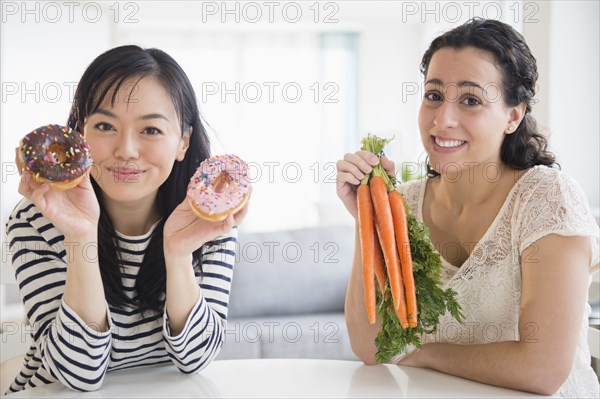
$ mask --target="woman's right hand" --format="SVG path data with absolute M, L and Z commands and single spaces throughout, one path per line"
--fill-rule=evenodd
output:
M 395 166 L 394 162 L 384 156 L 380 158 L 368 151 L 358 151 L 354 153 L 348 153 L 344 155 L 343 159 L 337 162 L 336 191 L 338 196 L 353 218 L 357 219 L 357 206 L 356 191 L 360 182 L 364 176 L 372 171 L 373 167 L 381 161 L 381 164 L 388 174 L 395 175 Z
M 96 234 L 100 212 L 99 204 L 89 178 L 87 174 L 76 187 L 63 191 L 54 190 L 47 184 L 41 184 L 35 181 L 31 173 L 24 171 L 18 156 L 19 147 L 16 152 L 16 162 L 21 177 L 18 192 L 25 197 L 31 200 L 39 210 L 66 238 L 77 238 L 89 235 L 91 233 Z

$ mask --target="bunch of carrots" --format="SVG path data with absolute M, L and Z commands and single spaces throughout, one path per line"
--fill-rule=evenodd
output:
M 358 219 L 364 282 L 366 309 L 370 325 L 375 323 L 377 311 L 375 279 L 376 278 L 382 295 L 386 292 L 385 288 L 388 278 L 394 307 L 402 328 L 417 327 L 417 299 L 405 204 L 402 196 L 395 188 L 395 178 L 388 175 L 380 163 L 374 167 L 372 172 L 364 177 L 357 191 Z M 379 155 L 389 140 L 370 135 L 362 140 L 362 149 Z
M 389 176 L 379 163 L 371 173 L 365 176 L 358 188 L 357 195 L 359 233 L 363 270 L 366 308 L 369 322 L 374 325 L 379 314 L 381 327 L 375 339 L 377 363 L 386 363 L 394 356 L 405 351 L 411 346 L 420 348 L 422 334 L 433 334 L 437 331 L 441 316 L 448 314 L 461 324 L 464 319 L 460 306 L 456 299 L 457 293 L 451 288 L 442 289 L 441 276 L 442 264 L 440 256 L 431 242 L 428 228 L 409 212 L 402 196 L 395 188 L 396 180 L 394 176 Z M 382 139 L 369 134 L 362 142 L 362 149 L 380 156 L 384 147 L 391 139 Z

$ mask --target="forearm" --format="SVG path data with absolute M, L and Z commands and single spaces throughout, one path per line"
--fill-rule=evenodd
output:
M 112 336 L 110 331 L 98 332 L 89 327 L 64 301 L 56 314 L 53 314 L 53 322 L 46 324 L 44 330 L 35 330 L 34 335 L 38 354 L 45 369 L 52 373 L 63 384 L 71 389 L 79 391 L 93 391 L 99 389 L 102 385 L 110 358 Z
M 84 302 L 94 303 L 86 294 L 78 295 L 77 274 L 73 272 L 78 266 L 76 257 L 77 253 L 82 254 L 82 240 L 78 243 L 64 239 L 66 257 L 60 244 L 54 246 L 36 241 L 25 242 L 22 246 L 12 246 L 11 250 L 15 251 L 13 263 L 17 280 L 37 352 L 35 356 L 42 362 L 44 368 L 66 386 L 72 389 L 83 391 L 93 391 L 101 386 L 107 367 L 111 345 L 111 331 L 97 332 L 95 323 L 90 323 L 90 317 L 86 322 L 67 302 L 73 303 L 76 295 L 85 296 Z M 16 218 L 11 221 L 13 228 L 8 240 L 17 244 L 20 237 L 35 237 L 40 234 L 37 230 Z M 87 256 L 91 259 L 96 259 L 95 246 L 89 245 Z M 106 318 L 107 306 L 103 294 L 100 302 L 103 306 L 102 313 Z M 53 238 L 62 238 L 58 231 L 52 229 L 50 233 Z M 71 298 L 64 294 L 68 288 Z M 67 284 L 67 273 L 71 274 Z M 79 313 L 84 313 L 80 308 Z
M 63 298 L 66 304 L 92 329 L 99 332 L 107 331 L 108 326 L 106 300 L 98 261 L 98 249 L 97 232 L 95 231 L 84 237 L 70 238 L 65 237 L 65 247 L 67 255 L 67 267 L 65 289 Z
M 193 271 L 199 271 L 197 267 L 192 269 L 192 258 L 177 260 L 169 255 L 170 252 L 166 251 L 167 275 L 167 293 L 166 316 L 168 324 L 164 330 L 165 347 L 176 366 L 184 373 L 194 373 L 205 367 L 217 356 L 224 341 L 227 316 L 227 309 L 234 267 L 237 229 L 227 236 L 219 237 L 205 246 L 201 260 L 202 276 L 195 276 Z
M 345 316 L 349 334 L 352 350 L 361 360 L 367 364 L 374 364 L 376 351 L 375 338 L 381 326 L 379 318 L 373 326 L 369 324 L 365 303 L 364 283 L 360 247 L 360 242 L 357 228 L 356 233 L 354 257 L 351 273 L 345 299 Z
M 200 293 L 192 265 L 192 255 L 181 257 L 165 254 L 166 272 L 166 311 L 168 316 L 170 331 L 172 336 L 177 336 L 183 329 L 192 309 L 199 299 Z
M 524 343 L 513 341 L 471 345 L 462 345 L 443 343 L 433 343 L 425 344 L 421 350 L 410 356 L 400 364 L 429 368 L 449 374 L 491 385 L 531 392 L 550 395 L 556 392 L 564 380 L 554 368 L 554 362 L 550 359 L 542 360 L 525 346 L 530 345 L 538 345 L 538 343 Z

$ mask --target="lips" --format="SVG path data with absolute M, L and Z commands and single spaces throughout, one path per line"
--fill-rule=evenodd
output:
M 115 181 L 130 181 L 128 182 L 137 181 L 145 172 L 145 170 L 129 168 L 127 167 L 122 168 L 118 167 L 116 168 L 107 168 L 111 174 L 115 179 Z

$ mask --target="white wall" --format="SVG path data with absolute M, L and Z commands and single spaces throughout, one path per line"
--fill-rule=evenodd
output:
M 272 24 L 264 14 L 261 22 L 253 23 L 243 19 L 237 24 L 230 15 L 223 24 L 219 15 L 203 14 L 203 4 L 221 5 L 221 2 L 78 2 L 70 16 L 67 2 L 51 2 L 56 9 L 39 2 L 26 3 L 30 13 L 23 12 L 24 3 L 3 1 L 0 40 L 0 63 L 2 94 L 0 126 L 2 173 L 1 207 L 2 227 L 19 197 L 17 191 L 18 179 L 14 165 L 14 149 L 27 131 L 49 122 L 65 123 L 75 83 L 91 60 L 100 53 L 120 42 L 119 31 L 140 29 L 170 27 L 197 32 L 262 30 L 275 34 L 281 30 L 334 31 L 351 31 L 360 34 L 358 69 L 359 74 L 358 131 L 361 136 L 369 132 L 397 137 L 387 151 L 397 162 L 423 159 L 417 125 L 417 113 L 422 92 L 411 94 L 406 91 L 422 84 L 418 69 L 421 56 L 434 36 L 475 15 L 497 17 L 499 11 L 503 20 L 522 30 L 539 61 L 540 79 L 539 101 L 533 112 L 551 134 L 551 143 L 564 170 L 573 175 L 582 186 L 593 208 L 599 208 L 599 84 L 598 1 L 515 1 L 451 2 L 379 1 L 343 1 L 319 3 L 319 22 L 315 24 L 313 2 L 302 2 L 303 16 L 297 24 L 283 19 L 280 10 L 288 3 L 280 2 Z M 323 188 L 328 194 L 320 205 L 320 221 L 324 223 L 349 223 L 349 218 L 334 196 L 334 183 Z M 341 154 L 359 148 L 358 137 L 351 137 L 344 145 L 330 152 Z M 2 281 L 7 281 L 11 273 L 3 244 Z M 328 14 L 338 22 L 323 23 Z M 63 15 L 53 23 L 58 8 Z M 101 4 L 101 17 L 97 18 L 97 4 Z
M 433 37 L 474 15 L 499 16 L 523 31 L 540 62 L 540 80 L 539 101 L 534 113 L 551 134 L 551 143 L 564 170 L 573 174 L 583 187 L 593 208 L 599 207 L 598 188 L 598 90 L 598 3 L 586 1 L 521 2 L 517 1 L 452 2 L 459 8 L 440 2 L 368 2 L 360 1 L 322 2 L 319 6 L 319 23 L 314 23 L 315 9 L 307 3 L 302 6 L 303 16 L 298 23 L 288 23 L 282 16 L 283 1 L 274 11 L 272 24 L 267 19 L 267 8 L 262 7 L 263 15 L 260 23 L 250 23 L 242 17 L 236 24 L 234 15 L 209 15 L 207 5 L 220 7 L 220 2 L 154 2 L 101 3 L 101 18 L 97 18 L 96 2 L 80 3 L 71 10 L 57 1 L 63 15 L 53 24 L 58 8 L 29 5 L 25 13 L 21 2 L 3 2 L 1 65 L 3 97 L 1 106 L 2 174 L 2 218 L 3 222 L 19 197 L 16 193 L 17 178 L 12 160 L 19 138 L 30 129 L 49 122 L 64 123 L 68 112 L 72 91 L 85 66 L 99 53 L 120 42 L 118 33 L 121 28 L 157 29 L 167 26 L 191 30 L 249 30 L 266 29 L 276 33 L 278 29 L 354 31 L 360 33 L 359 54 L 359 76 L 358 131 L 360 135 L 370 132 L 397 137 L 387 150 L 397 161 L 416 161 L 423 158 L 416 118 L 421 93 L 407 92 L 422 84 L 418 69 L 421 55 Z M 334 218 L 328 213 L 328 220 L 348 221 L 330 195 L 324 205 L 329 212 L 340 211 Z M 339 155 L 358 147 L 358 137 L 348 139 L 345 148 L 339 148 Z M 337 22 L 325 24 L 323 20 L 329 15 Z M 240 11 L 246 3 L 239 3 Z
M 575 177 L 584 188 L 591 204 L 597 211 L 599 206 L 600 132 L 599 104 L 600 100 L 600 67 L 599 58 L 600 41 L 599 18 L 599 1 L 578 1 L 580 2 L 553 3 L 551 10 L 552 29 L 549 40 L 553 45 L 550 50 L 550 60 L 548 64 L 548 86 L 549 118 L 547 124 L 551 138 L 551 145 L 557 150 L 558 160 L 565 171 Z M 572 21 L 578 21 L 574 27 Z
M 573 176 L 582 186 L 597 218 L 599 214 L 600 122 L 598 116 L 600 100 L 599 60 L 600 38 L 599 23 L 600 3 L 593 1 L 539 2 L 535 17 L 538 21 L 524 24 L 524 34 L 538 62 L 539 73 L 537 103 L 534 107 L 533 113 L 544 131 L 549 135 L 551 148 L 555 153 L 563 171 Z
M 11 263 L 11 254 L 7 252 L 5 225 L 9 215 L 20 198 L 17 190 L 19 179 L 14 161 L 15 150 L 21 137 L 28 132 L 44 124 L 51 123 L 65 124 L 76 84 L 85 68 L 94 57 L 110 47 L 112 30 L 109 18 L 103 18 L 93 24 L 82 18 L 80 13 L 69 22 L 68 9 L 63 9 L 63 18 L 57 23 L 50 22 L 55 19 L 52 9 L 47 8 L 47 19 L 43 17 L 41 2 L 29 5 L 30 14 L 22 13 L 21 3 L 2 1 L 2 22 L 0 26 L 0 66 L 1 78 L 0 137 L 2 174 L 0 207 L 2 218 L 2 260 L 0 268 L 0 313 L 2 320 L 11 319 L 16 314 L 13 309 L 4 307 L 8 283 L 14 281 Z M 89 20 L 95 19 L 92 8 L 88 8 Z M 16 8 L 17 14 L 9 15 Z

